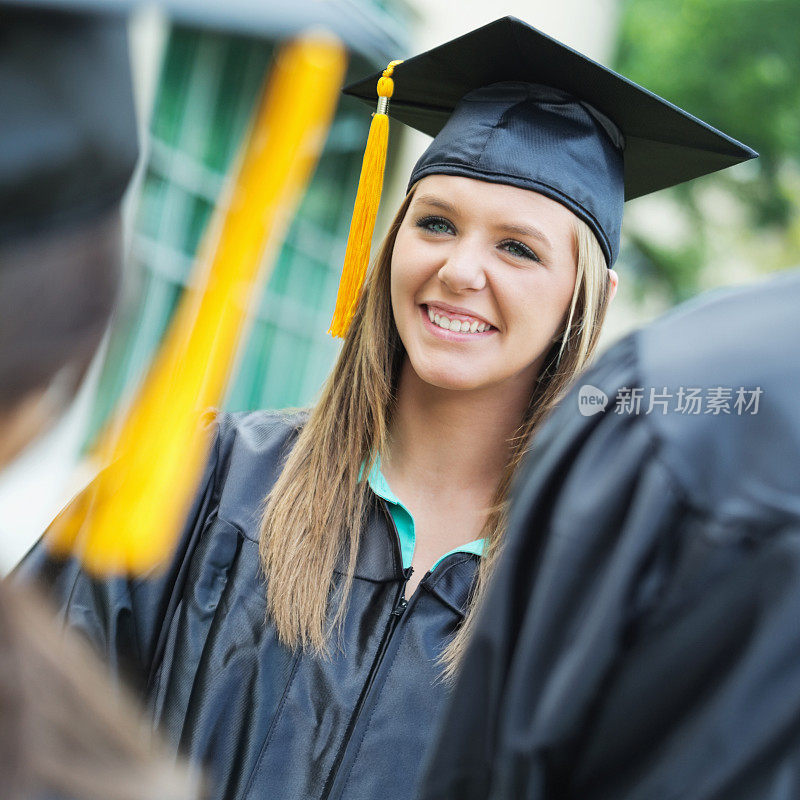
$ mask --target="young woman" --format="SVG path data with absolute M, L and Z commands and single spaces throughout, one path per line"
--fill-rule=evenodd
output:
M 459 67 L 452 87 L 441 68 L 434 96 L 417 97 L 421 128 L 431 130 L 432 102 L 441 106 L 435 139 L 413 170 L 407 196 L 397 212 L 349 321 L 340 356 L 315 405 L 307 412 L 219 415 L 214 450 L 174 558 L 161 574 L 148 580 L 92 580 L 75 561 L 54 561 L 39 547 L 19 571 L 42 578 L 62 606 L 66 623 L 85 632 L 116 669 L 137 687 L 158 726 L 185 754 L 205 765 L 217 799 L 411 798 L 447 689 L 502 542 L 512 478 L 539 423 L 592 353 L 618 278 L 611 267 L 617 254 L 623 194 L 623 134 L 605 114 L 563 90 L 512 80 L 485 65 L 475 77 Z M 435 64 L 474 62 L 474 53 L 493 52 L 499 65 L 521 35 L 540 37 L 528 54 L 555 47 L 571 76 L 583 68 L 614 79 L 623 106 L 645 92 L 515 20 L 506 18 L 395 68 L 397 116 L 415 124 L 406 90 Z M 512 76 L 539 77 L 541 70 L 524 60 Z

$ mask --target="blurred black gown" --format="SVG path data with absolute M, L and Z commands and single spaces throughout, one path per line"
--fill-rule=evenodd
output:
M 411 570 L 403 570 L 398 537 L 384 500 L 372 493 L 339 650 L 334 644 L 329 661 L 290 651 L 278 641 L 273 624 L 267 621 L 264 579 L 259 567 L 258 542 L 261 504 L 305 418 L 302 414 L 257 413 L 221 415 L 212 456 L 173 560 L 164 576 L 148 580 L 91 580 L 74 561 L 53 560 L 40 543 L 16 571 L 16 580 L 38 580 L 60 608 L 66 625 L 86 635 L 117 676 L 126 678 L 149 709 L 154 724 L 191 759 L 206 766 L 212 785 L 210 800 L 304 800 L 341 798 L 403 800 L 414 796 L 425 750 L 431 740 L 445 694 L 436 660 L 461 623 L 480 557 L 466 553 L 451 553 L 424 577 L 406 605 L 402 595 Z
M 507 547 L 492 584 L 432 756 L 421 796 L 426 800 L 551 800 L 787 800 L 800 797 L 800 272 L 792 272 L 754 288 L 727 290 L 688 304 L 615 346 L 580 380 L 543 429 L 517 479 Z M 676 412 L 679 388 L 699 388 L 703 397 L 731 395 L 727 413 L 704 401 L 700 413 Z M 582 385 L 607 394 L 607 409 L 584 417 L 577 404 Z M 641 413 L 615 413 L 615 398 L 636 386 L 645 388 Z M 761 391 L 757 413 L 735 405 L 738 388 Z M 648 414 L 650 390 L 674 393 L 666 414 L 658 404 Z

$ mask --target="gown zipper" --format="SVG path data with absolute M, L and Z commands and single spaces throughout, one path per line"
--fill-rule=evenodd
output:
M 345 735 L 330 772 L 320 800 L 335 800 L 334 790 L 342 792 L 338 785 L 340 769 L 363 708 L 369 696 L 376 677 L 395 630 L 409 603 L 404 596 L 407 584 L 413 572 L 413 566 L 402 570 L 403 578 L 398 589 L 378 650 L 350 720 Z M 382 498 L 380 501 L 394 534 L 396 549 L 402 563 L 399 534 Z

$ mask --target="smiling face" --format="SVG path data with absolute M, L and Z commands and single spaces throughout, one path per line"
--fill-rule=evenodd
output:
M 395 321 L 413 370 L 422 381 L 441 388 L 463 390 L 496 387 L 530 393 L 553 340 L 560 333 L 572 296 L 578 269 L 572 213 L 562 205 L 533 191 L 459 176 L 430 175 L 420 180 L 396 238 L 391 261 L 391 299 Z

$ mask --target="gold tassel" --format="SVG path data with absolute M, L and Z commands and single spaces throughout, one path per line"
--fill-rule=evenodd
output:
M 377 109 L 373 116 L 364 155 L 344 261 L 333 318 L 328 333 L 333 336 L 344 338 L 354 314 L 369 263 L 371 242 L 381 195 L 387 150 L 389 121 L 386 111 L 394 89 L 393 70 L 403 60 L 396 60 L 389 63 L 378 82 L 377 93 L 379 97 Z
M 251 304 L 275 264 L 287 228 L 316 165 L 334 115 L 346 66 L 346 51 L 340 40 L 311 32 L 281 48 L 237 160 L 230 185 L 208 227 L 192 280 L 158 355 L 131 408 L 107 428 L 98 448 L 104 468 L 93 485 L 58 517 L 48 532 L 48 542 L 56 553 L 77 555 L 91 574 L 142 574 L 164 565 L 173 550 L 207 460 L 211 431 L 204 409 L 221 404 L 251 315 Z

